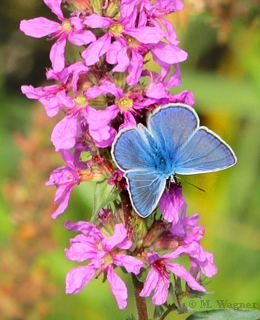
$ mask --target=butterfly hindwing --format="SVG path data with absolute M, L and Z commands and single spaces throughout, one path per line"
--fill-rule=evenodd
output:
M 135 171 L 130 171 L 125 174 L 128 184 L 128 189 L 133 207 L 134 207 L 138 214 L 142 217 L 146 217 L 152 213 L 155 209 L 158 203 L 165 188 L 166 180 L 164 176 L 159 173 L 148 170 L 133 170 Z
M 236 157 L 232 149 L 216 134 L 207 128 L 205 127 L 200 127 L 190 138 L 178 151 L 176 155 L 175 166 L 175 173 L 180 174 L 187 175 L 203 173 L 212 172 L 223 170 L 235 164 L 236 162 Z

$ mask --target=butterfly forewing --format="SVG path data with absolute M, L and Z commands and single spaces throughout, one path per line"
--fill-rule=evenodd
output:
M 236 162 L 236 157 L 234 153 L 230 147 L 216 134 L 207 128 L 205 127 L 200 127 L 180 149 L 178 150 L 175 161 L 175 173 L 180 174 L 187 175 L 211 172 L 223 170 L 235 164 Z
M 165 177 L 164 177 L 157 172 L 153 172 L 149 170 L 141 170 L 137 171 L 130 171 L 126 173 L 126 177 L 128 182 L 128 188 L 130 195 L 131 201 L 133 206 L 137 212 L 141 217 L 146 217 L 151 214 L 156 207 L 158 203 L 165 188 L 166 181 Z
M 150 116 L 148 120 L 148 128 L 152 134 L 159 143 L 163 150 L 167 150 L 169 155 L 173 158 L 177 151 L 187 140 L 193 133 L 197 129 L 199 124 L 199 120 L 197 115 L 192 108 L 182 104 L 178 104 L 174 105 L 170 104 L 160 109 Z
M 120 169 L 124 171 L 128 170 L 154 168 L 154 160 L 156 156 L 156 150 L 150 140 L 153 139 L 147 129 L 144 126 L 140 125 L 136 128 L 130 129 L 123 131 L 117 136 L 112 148 L 112 155 L 114 160 L 117 164 Z

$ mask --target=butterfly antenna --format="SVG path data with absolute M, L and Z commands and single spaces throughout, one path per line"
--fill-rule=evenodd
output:
M 205 190 L 187 181 L 179 177 L 175 176 L 175 178 L 176 178 L 194 187 L 203 192 L 205 192 Z

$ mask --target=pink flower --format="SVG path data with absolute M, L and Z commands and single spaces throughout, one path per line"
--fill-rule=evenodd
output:
M 52 219 L 56 219 L 58 215 L 59 215 L 65 211 L 68 205 L 69 200 L 71 192 L 75 185 L 79 184 L 80 180 L 78 175 L 77 170 L 74 164 L 74 157 L 69 150 L 59 150 L 64 160 L 68 164 L 64 166 L 55 170 L 51 173 L 49 181 L 44 185 L 49 186 L 56 186 L 57 190 L 55 196 L 54 203 L 61 202 L 56 210 L 52 215 Z
M 71 89 L 75 92 L 77 92 L 77 85 L 79 78 L 80 74 L 88 72 L 89 68 L 81 61 L 76 63 L 72 64 L 65 68 L 59 73 L 54 72 L 54 70 L 48 70 L 46 75 L 48 80 L 53 79 L 63 82 L 60 84 L 56 84 L 48 86 L 35 88 L 31 85 L 29 86 L 23 85 L 21 88 L 22 92 L 30 99 L 38 99 L 43 105 L 45 109 L 46 113 L 48 117 L 52 117 L 56 115 L 61 107 L 64 107 L 63 102 L 66 96 L 67 92 Z M 71 75 L 73 77 L 70 79 Z
M 64 68 L 65 64 L 65 59 L 64 55 L 66 43 L 66 38 L 75 45 L 80 46 L 84 45 L 96 40 L 95 35 L 90 31 L 84 29 L 84 25 L 79 17 L 73 17 L 66 20 L 60 7 L 62 0 L 43 0 L 45 3 L 52 11 L 62 22 L 61 24 L 42 17 L 37 18 L 29 20 L 22 20 L 20 24 L 20 30 L 24 32 L 26 35 L 34 37 L 39 38 L 49 35 L 51 39 L 58 38 L 57 42 L 52 46 L 50 53 L 50 59 L 52 63 L 52 66 L 55 72 L 60 72 Z
M 93 119 L 93 121 L 89 121 L 89 126 L 94 125 L 97 127 L 105 127 L 113 119 L 120 113 L 123 115 L 124 122 L 119 126 L 119 130 L 126 128 L 132 127 L 136 126 L 136 121 L 133 115 L 139 115 L 141 114 L 140 110 L 149 106 L 155 103 L 156 99 L 145 98 L 145 97 L 137 93 L 131 92 L 125 92 L 120 88 L 116 87 L 114 83 L 103 79 L 102 84 L 99 88 L 102 92 L 104 94 L 110 93 L 116 97 L 116 104 L 112 104 L 104 110 L 99 110 L 94 112 L 97 114 L 99 113 L 99 118 Z M 87 119 L 90 116 L 86 116 Z
M 160 76 L 154 72 L 147 71 L 143 72 L 143 75 L 149 75 L 150 77 L 150 83 L 146 92 L 147 96 L 151 98 L 161 99 L 164 98 L 168 98 L 169 94 L 170 93 L 166 90 L 173 87 L 181 85 L 181 81 L 180 76 L 181 75 L 180 68 L 178 64 L 174 65 L 176 71 L 165 81 L 166 77 L 169 75 L 170 69 L 169 65 L 165 65 L 162 69 L 161 72 L 161 76 Z
M 169 292 L 170 280 L 170 276 L 169 271 L 170 271 L 177 276 L 185 280 L 192 289 L 205 292 L 205 288 L 198 283 L 194 278 L 182 265 L 176 263 L 170 262 L 165 261 L 170 260 L 179 256 L 183 252 L 176 250 L 170 254 L 165 254 L 159 257 L 158 253 L 147 253 L 147 259 L 150 265 L 150 270 L 148 274 L 142 290 L 139 295 L 143 297 L 148 297 L 154 289 L 152 301 L 155 305 L 160 305 L 165 303 L 167 299 Z
M 97 147 L 104 148 L 112 145 L 112 143 L 117 133 L 117 131 L 109 125 L 110 122 L 116 115 L 112 107 L 108 107 L 104 110 L 97 110 L 89 106 L 83 111 L 83 113 L 87 123 L 88 123 L 89 132 L 95 143 Z
M 56 124 L 52 132 L 51 137 L 51 141 L 55 147 L 55 151 L 60 151 L 58 150 L 64 149 L 68 150 L 74 147 L 76 142 L 77 125 L 78 123 L 77 118 L 77 114 L 72 114 L 67 116 L 66 116 L 60 121 Z
M 199 279 L 202 271 L 205 276 L 210 277 L 214 276 L 218 272 L 218 268 L 214 264 L 214 256 L 212 253 L 205 251 L 200 244 L 200 240 L 204 237 L 205 228 L 200 226 L 191 227 L 195 221 L 194 216 L 190 217 L 192 221 L 186 221 L 186 230 L 193 228 L 191 232 L 186 232 L 186 235 L 183 239 L 183 244 L 176 250 L 181 250 L 182 252 L 188 254 L 190 257 L 191 271 L 192 275 L 198 269 L 197 279 Z M 171 236 L 174 236 L 173 230 L 170 228 Z
M 93 99 L 97 97 L 103 93 L 98 86 L 94 86 L 89 88 L 84 92 L 77 95 L 73 97 L 63 94 L 58 95 L 60 106 L 67 107 L 66 113 L 68 114 L 61 121 L 56 124 L 54 128 L 51 136 L 51 140 L 57 152 L 60 149 L 69 149 L 74 147 L 76 142 L 77 131 L 80 131 L 81 125 L 78 121 L 78 116 L 82 114 L 86 120 L 89 126 L 89 130 L 92 137 L 97 142 L 97 146 L 102 147 L 102 142 L 104 147 L 111 145 L 113 140 L 116 133 L 115 129 L 110 128 L 112 132 L 111 135 L 112 137 L 109 142 L 106 143 L 104 142 L 109 134 L 110 127 L 104 126 L 104 122 L 101 122 L 101 117 L 94 117 L 93 114 L 102 114 L 93 108 L 89 105 L 89 100 Z M 109 108 L 106 113 L 110 114 Z
M 127 287 L 120 277 L 116 274 L 113 266 L 116 265 L 125 268 L 127 272 L 138 274 L 143 264 L 140 260 L 132 256 L 123 253 L 132 246 L 132 241 L 128 238 L 126 229 L 122 223 L 121 224 L 115 224 L 114 233 L 111 237 L 101 238 L 93 237 L 82 234 L 78 235 L 70 241 L 71 245 L 70 249 L 65 249 L 67 259 L 80 262 L 90 260 L 90 263 L 86 266 L 79 266 L 70 270 L 66 278 L 66 293 L 79 293 L 95 275 L 96 271 L 100 269 L 98 276 L 103 272 L 107 272 L 107 279 L 110 284 L 111 290 L 114 295 L 120 309 L 125 309 L 127 302 Z M 70 223 L 69 229 L 81 229 L 82 223 L 79 226 L 73 227 L 73 223 Z
M 172 222 L 172 226 L 176 226 L 178 223 L 180 219 L 180 212 L 184 213 L 184 217 L 185 215 L 187 206 L 184 198 L 182 194 L 182 189 L 179 185 L 171 184 L 169 188 L 169 191 L 165 190 L 160 200 L 160 209 L 162 213 L 164 219 L 168 221 L 168 222 Z
M 58 85 L 53 85 L 42 87 L 35 88 L 32 86 L 23 85 L 21 88 L 23 94 L 24 94 L 30 99 L 38 99 L 43 105 L 45 109 L 47 116 L 50 117 L 56 116 L 61 106 L 60 105 L 59 99 L 57 99 L 57 95 L 60 94 L 66 94 L 66 88 L 65 86 L 56 84 Z
M 105 54 L 109 64 L 116 64 L 113 70 L 115 72 L 124 72 L 127 68 L 129 74 L 127 78 L 127 82 L 130 86 L 136 84 L 140 78 L 143 66 L 143 56 L 149 50 L 141 44 L 157 44 L 165 35 L 165 33 L 161 27 L 142 26 L 135 28 L 134 19 L 125 19 L 121 16 L 116 24 L 112 19 L 105 17 L 101 17 L 93 13 L 92 15 L 85 18 L 84 22 L 88 27 L 95 28 L 104 28 L 108 29 L 107 33 L 91 44 L 82 52 L 82 56 L 88 66 L 92 65 L 99 61 L 100 57 Z M 129 53 L 131 50 L 131 57 L 129 57 Z M 115 38 L 115 42 L 111 40 Z
M 105 93 L 109 92 L 116 97 L 117 103 L 110 106 L 105 110 L 100 111 L 104 114 L 104 119 L 107 119 L 106 123 L 109 123 L 113 119 L 120 113 L 124 116 L 124 123 L 119 126 L 119 130 L 124 129 L 122 128 L 132 127 L 136 126 L 136 121 L 133 114 L 138 114 L 137 110 L 145 107 L 145 104 L 136 102 L 128 96 L 124 94 L 124 91 L 120 88 L 116 87 L 114 83 L 108 81 L 104 81 L 100 88 Z M 106 112 L 109 111 L 109 113 Z
M 163 66 L 166 64 L 170 65 L 185 61 L 187 59 L 188 55 L 187 53 L 174 44 L 168 44 L 164 42 L 161 41 L 155 45 L 151 48 L 151 52 L 153 56 L 154 61 L 161 66 Z
M 114 173 L 114 175 L 110 180 L 109 178 L 108 184 L 112 185 L 119 186 L 119 187 L 121 190 L 125 190 L 127 189 L 127 185 L 126 180 L 124 177 L 124 172 L 120 171 L 122 170 L 117 169 Z
M 85 221 L 79 221 L 75 223 L 71 221 L 68 220 L 63 222 L 63 227 L 71 231 L 76 232 L 80 232 L 93 238 L 96 240 L 100 240 L 100 242 L 103 238 L 103 237 L 100 231 L 95 225 L 95 224 Z
M 158 0 L 152 3 L 150 0 L 122 0 L 120 10 L 122 17 L 128 17 L 134 15 L 137 19 L 137 12 L 136 8 L 140 6 L 139 19 L 139 25 L 142 21 L 146 21 L 152 17 L 159 17 L 170 14 L 172 12 L 178 11 L 183 9 L 184 5 L 180 0 Z
M 160 201 L 160 209 L 164 218 L 168 221 L 173 223 L 165 236 L 172 238 L 178 238 L 181 244 L 173 254 L 174 255 L 179 252 L 188 254 L 190 256 L 191 270 L 192 275 L 198 268 L 199 271 L 197 277 L 198 279 L 202 271 L 207 277 L 211 277 L 216 274 L 218 270 L 213 261 L 213 254 L 205 251 L 200 244 L 200 240 L 204 237 L 204 227 L 197 226 L 199 219 L 199 215 L 195 214 L 189 217 L 186 217 L 186 211 L 187 205 L 182 194 L 182 189 L 179 187 L 170 187 L 168 192 L 165 190 Z

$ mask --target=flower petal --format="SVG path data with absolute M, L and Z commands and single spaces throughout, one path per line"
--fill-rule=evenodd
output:
M 69 41 L 74 44 L 78 46 L 80 46 L 88 44 L 91 42 L 95 41 L 96 39 L 95 35 L 90 31 L 88 30 L 80 30 L 78 31 L 77 31 L 69 33 L 68 38 Z
M 36 18 L 29 20 L 22 20 L 20 23 L 20 30 L 24 32 L 26 35 L 31 36 L 36 38 L 40 38 L 49 35 L 58 30 L 60 24 L 43 17 L 38 17 L 40 18 Z
M 113 259 L 115 265 L 124 267 L 127 271 L 127 272 L 131 272 L 135 274 L 139 274 L 140 273 L 140 269 L 144 266 L 144 263 L 140 260 L 132 256 L 127 255 L 123 254 L 116 254 Z
M 126 79 L 128 84 L 131 86 L 137 84 L 141 76 L 141 75 L 143 68 L 143 58 L 141 54 L 136 50 L 132 50 L 132 58 L 129 65 L 128 70 L 129 73 Z
M 115 273 L 114 269 L 110 266 L 108 269 L 107 276 L 107 280 L 109 281 L 111 288 L 111 290 L 114 295 L 118 305 L 119 309 L 125 309 L 127 305 L 127 300 L 128 296 L 127 292 L 127 288 L 125 284 L 119 276 Z
M 96 14 L 92 14 L 92 15 L 85 17 L 84 21 L 83 23 L 88 26 L 92 28 L 108 28 L 113 24 L 113 20 L 110 18 L 106 17 L 102 17 Z
M 168 44 L 163 42 L 160 42 L 154 46 L 155 47 L 151 49 L 152 54 L 159 58 L 162 61 L 169 64 L 173 64 L 181 62 L 186 60 L 188 56 L 188 54 L 177 46 L 172 44 Z
M 62 13 L 61 6 L 62 0 L 43 0 L 46 5 L 50 8 L 53 13 L 57 15 L 58 18 L 62 21 L 64 20 L 63 11 Z
M 159 273 L 152 267 L 148 274 L 142 290 L 139 295 L 142 297 L 148 297 L 151 293 L 153 289 L 155 289 L 159 281 Z
M 98 62 L 100 57 L 107 52 L 110 46 L 111 41 L 111 37 L 109 33 L 107 33 L 96 41 L 91 43 L 81 54 L 83 59 L 85 59 L 85 62 L 87 66 L 90 66 Z
M 51 135 L 51 140 L 54 146 L 55 146 L 55 150 L 58 151 L 60 149 L 70 149 L 74 147 L 75 143 L 75 139 L 77 127 L 77 117 L 72 115 L 73 116 L 67 116 L 59 122 L 55 126 Z
M 66 293 L 72 293 L 76 294 L 82 290 L 88 283 L 93 277 L 95 274 L 95 270 L 92 264 L 87 265 L 89 266 L 79 266 L 74 268 L 69 271 L 66 277 Z
M 161 276 L 157 285 L 154 291 L 154 296 L 153 294 L 152 300 L 153 304 L 157 305 L 161 305 L 165 303 L 167 300 L 169 293 L 168 288 L 169 290 L 170 281 L 168 277 L 162 276 Z
M 66 43 L 66 38 L 62 39 L 58 39 L 56 43 L 54 43 L 50 51 L 50 59 L 52 63 L 52 67 L 55 72 L 61 72 L 65 66 L 65 59 L 64 55 Z
M 194 290 L 203 291 L 201 292 L 206 292 L 206 289 L 198 283 L 195 279 L 182 265 L 175 263 L 171 263 L 167 262 L 165 264 L 170 271 L 179 277 L 185 280 L 190 287 Z
M 114 247 L 119 247 L 123 249 L 128 249 L 131 247 L 132 243 L 132 241 L 127 238 L 127 231 L 123 223 L 121 223 L 115 225 L 114 234 L 111 236 L 106 238 L 102 241 L 102 245 L 103 249 L 107 252 L 111 251 Z M 127 245 L 124 246 L 124 248 L 120 247 L 119 245 L 123 243 L 125 240 L 129 240 L 127 241 Z
M 157 43 L 166 35 L 164 31 L 161 29 L 155 27 L 151 27 L 145 26 L 146 27 L 141 27 L 133 29 L 125 29 L 124 32 L 125 33 L 132 36 L 140 42 L 145 44 L 152 43 Z

